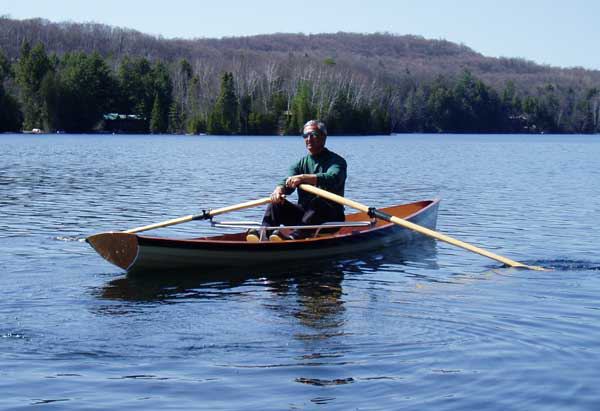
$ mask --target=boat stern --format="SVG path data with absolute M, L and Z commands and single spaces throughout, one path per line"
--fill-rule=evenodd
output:
M 86 242 L 89 243 L 94 250 L 105 259 L 111 263 L 123 269 L 128 270 L 133 264 L 137 257 L 139 249 L 136 235 L 120 232 L 109 232 L 92 235 L 86 238 Z

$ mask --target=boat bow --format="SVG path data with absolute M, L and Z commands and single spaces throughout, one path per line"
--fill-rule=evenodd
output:
M 107 232 L 93 235 L 86 238 L 86 240 L 95 250 L 99 254 L 106 260 L 115 265 L 126 270 L 131 267 L 137 257 L 139 250 L 138 243 L 136 235 L 122 232 Z

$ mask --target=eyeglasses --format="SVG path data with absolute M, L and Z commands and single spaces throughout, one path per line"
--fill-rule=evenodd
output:
M 310 132 L 301 134 L 304 139 L 312 137 L 317 138 L 318 138 L 322 135 L 318 132 L 316 131 L 312 131 Z

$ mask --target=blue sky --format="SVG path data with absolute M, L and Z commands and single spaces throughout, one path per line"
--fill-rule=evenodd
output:
M 202 38 L 264 34 L 279 32 L 296 33 L 318 33 L 343 31 L 364 33 L 383 32 L 420 35 L 426 38 L 447 40 L 464 44 L 487 56 L 521 57 L 542 64 L 565 67 L 577 66 L 600 70 L 600 56 L 597 39 L 600 39 L 600 1 L 590 0 L 551 1 L 547 0 L 459 0 L 455 1 L 429 0 L 321 0 L 293 1 L 271 0 L 221 1 L 189 0 L 109 0 L 97 1 L 73 0 L 1 0 L 0 14 L 19 19 L 41 17 L 53 21 L 95 22 L 134 29 L 163 37 Z

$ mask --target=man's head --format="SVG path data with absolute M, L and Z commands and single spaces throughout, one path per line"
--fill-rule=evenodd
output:
M 327 132 L 326 125 L 322 121 L 314 120 L 310 120 L 303 126 L 303 137 L 307 148 L 311 155 L 315 155 L 320 153 L 324 149 L 326 141 L 327 136 Z

